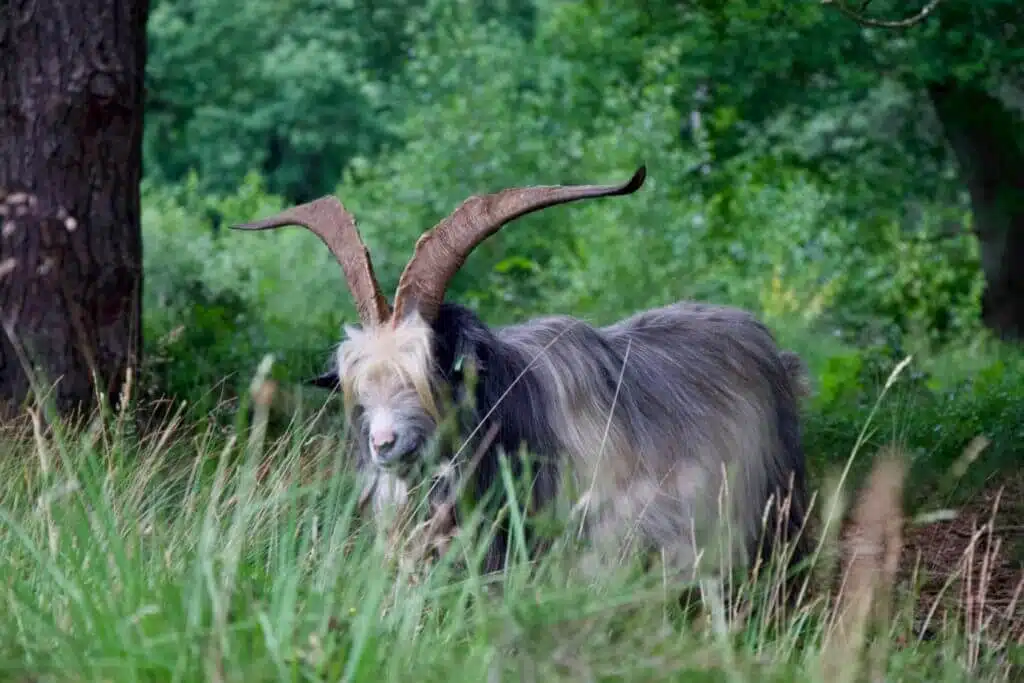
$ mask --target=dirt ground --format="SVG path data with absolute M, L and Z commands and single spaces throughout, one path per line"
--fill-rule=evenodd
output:
M 927 633 L 942 631 L 944 619 L 958 619 L 960 627 L 975 632 L 982 631 L 985 641 L 1024 643 L 1024 493 L 1024 467 L 1016 472 L 992 481 L 958 509 L 956 519 L 907 527 L 900 565 L 901 582 L 914 580 L 921 596 L 915 627 L 916 632 L 927 623 Z M 939 605 L 929 619 L 929 613 L 937 600 Z

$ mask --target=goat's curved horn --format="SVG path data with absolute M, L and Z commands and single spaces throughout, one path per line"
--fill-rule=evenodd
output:
M 265 219 L 231 226 L 231 229 L 246 230 L 262 230 L 294 225 L 305 227 L 317 235 L 329 249 L 341 266 L 357 308 L 362 323 L 367 326 L 384 324 L 390 317 L 390 307 L 380 288 L 374 272 L 371 257 L 357 230 L 354 219 L 335 196 L 326 196 L 319 199 L 293 207 Z
M 612 185 L 538 186 L 508 189 L 493 194 L 469 197 L 455 211 L 419 238 L 412 257 L 401 275 L 394 302 L 393 322 L 397 323 L 409 312 L 416 309 L 426 321 L 433 321 L 442 302 L 447 285 L 475 247 L 512 220 L 542 209 L 583 199 L 630 194 L 636 191 L 643 185 L 646 175 L 646 165 L 641 165 L 628 182 Z

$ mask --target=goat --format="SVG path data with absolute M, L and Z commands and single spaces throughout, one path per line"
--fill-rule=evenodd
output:
M 588 198 L 634 194 L 644 183 L 647 167 L 641 166 L 627 182 L 616 185 L 525 186 L 469 198 L 419 239 L 399 281 L 392 309 L 382 293 L 354 220 L 336 197 L 328 196 L 232 229 L 259 230 L 299 224 L 318 235 L 341 265 L 358 310 L 362 326 L 346 325 L 331 368 L 311 383 L 341 391 L 357 445 L 359 469 L 370 477 L 374 509 L 406 502 L 415 478 L 410 472 L 451 412 L 444 398 L 465 396 L 469 365 L 475 373 L 472 409 L 455 418 L 462 429 L 483 433 L 493 424 L 497 434 L 467 478 L 471 490 L 481 496 L 500 480 L 500 453 L 507 453 L 517 475 L 530 465 L 532 506 L 540 507 L 564 491 L 564 473 L 585 491 L 588 536 L 596 546 L 620 555 L 637 546 L 661 551 L 673 572 L 693 572 L 703 544 L 714 538 L 720 517 L 727 517 L 735 539 L 726 543 L 733 566 L 746 565 L 773 550 L 772 535 L 795 543 L 794 561 L 807 550 L 798 533 L 806 515 L 805 467 L 797 400 L 806 390 L 803 364 L 795 353 L 779 350 L 769 329 L 748 312 L 732 307 L 683 302 L 645 311 L 602 329 L 566 315 L 549 316 L 493 330 L 468 308 L 443 300 L 447 284 L 477 245 L 512 220 L 544 208 Z M 486 571 L 501 570 L 509 543 L 508 529 L 499 526 L 483 564 Z M 788 500 L 786 519 L 778 512 Z M 450 448 L 443 455 L 452 466 Z

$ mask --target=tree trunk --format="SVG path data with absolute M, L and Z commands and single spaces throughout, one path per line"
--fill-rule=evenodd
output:
M 1024 273 L 1020 264 L 1024 258 L 1024 137 L 1021 133 L 1021 120 L 998 100 L 979 87 L 949 81 L 929 85 L 928 92 L 955 156 L 970 194 L 975 227 L 980 243 L 981 261 L 986 281 L 982 302 L 982 316 L 985 324 L 1004 339 L 1024 340 Z
M 0 184 L 0 323 L 0 417 L 15 412 L 31 392 L 24 361 L 29 360 L 35 376 L 61 414 L 93 408 L 99 396 L 116 403 L 129 368 L 137 367 L 141 350 L 141 302 L 142 280 L 140 206 L 141 153 L 146 27 L 149 0 L 4 0 L 0 5 Z

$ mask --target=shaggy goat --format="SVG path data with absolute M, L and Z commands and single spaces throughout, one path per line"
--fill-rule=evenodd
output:
M 798 418 L 798 399 L 805 379 L 798 356 L 778 349 L 769 330 L 749 313 L 734 308 L 683 302 L 640 313 L 603 329 L 567 316 L 546 317 L 492 330 L 467 308 L 443 301 L 446 285 L 476 246 L 513 219 L 544 208 L 587 198 L 632 194 L 643 185 L 647 170 L 641 166 L 629 181 L 618 185 L 525 187 L 471 198 L 419 239 L 399 282 L 392 311 L 377 282 L 371 260 L 351 217 L 335 197 L 325 197 L 263 220 L 232 227 L 258 230 L 291 225 L 305 226 L 320 237 L 341 264 L 358 309 L 363 327 L 347 326 L 332 369 L 313 383 L 342 390 L 358 444 L 360 467 L 372 480 L 375 508 L 404 501 L 413 482 L 411 470 L 450 413 L 451 401 L 465 394 L 468 364 L 475 368 L 474 408 L 454 419 L 464 429 L 483 433 L 496 424 L 496 435 L 469 476 L 471 490 L 482 496 L 496 480 L 500 489 L 499 452 L 508 454 L 517 474 L 524 469 L 523 455 L 531 453 L 533 507 L 553 500 L 566 473 L 585 492 L 586 526 L 597 547 L 619 555 L 638 545 L 663 552 L 672 570 L 691 573 L 701 547 L 716 536 L 723 517 L 728 524 L 727 563 L 744 566 L 768 552 L 777 538 L 794 539 L 804 520 L 806 503 L 804 462 Z M 508 530 L 499 528 L 484 565 L 489 571 L 501 568 L 507 548 Z

